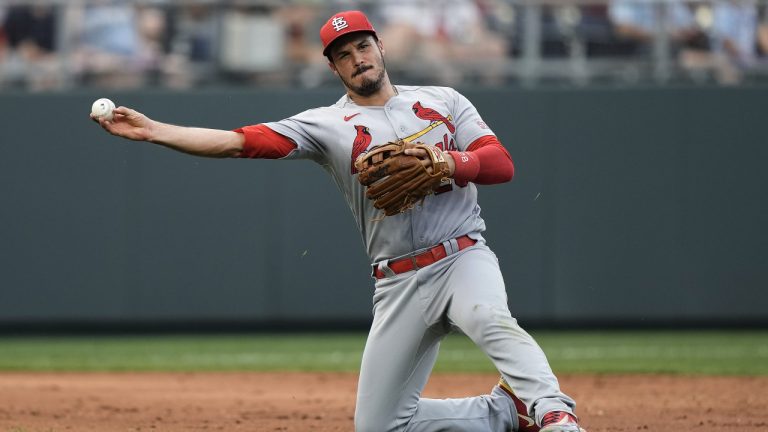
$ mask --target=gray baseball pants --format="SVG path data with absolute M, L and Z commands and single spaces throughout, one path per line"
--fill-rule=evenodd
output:
M 437 358 L 440 341 L 455 328 L 467 335 L 490 359 L 527 407 L 532 416 L 539 422 L 544 414 L 553 410 L 573 411 L 575 402 L 560 391 L 558 383 L 542 350 L 529 334 L 520 327 L 509 311 L 506 292 L 496 256 L 481 240 L 477 244 L 421 269 L 378 280 L 375 285 L 374 302 L 374 317 L 363 355 L 359 381 L 355 417 L 355 430 L 359 432 L 514 431 L 518 426 L 516 411 L 510 399 L 497 386 L 487 395 L 457 399 L 429 399 L 420 397 Z

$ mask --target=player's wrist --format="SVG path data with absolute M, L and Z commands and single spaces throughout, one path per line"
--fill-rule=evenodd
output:
M 479 159 L 471 152 L 448 151 L 449 159 L 453 162 L 453 166 L 451 175 L 458 186 L 463 186 L 475 179 L 479 173 L 480 169 Z
M 157 126 L 153 120 L 147 119 L 146 123 L 144 126 L 144 130 L 146 135 L 145 139 L 149 142 L 156 143 L 160 143 L 158 136 Z
M 450 153 L 449 151 L 442 151 L 444 159 L 446 160 L 448 167 L 449 170 L 448 177 L 453 177 L 455 173 L 456 167 L 456 163 L 453 157 Z

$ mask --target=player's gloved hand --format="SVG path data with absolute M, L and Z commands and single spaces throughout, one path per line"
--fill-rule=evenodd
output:
M 436 147 L 419 143 L 411 143 L 400 140 L 375 147 L 360 155 L 355 162 L 355 166 L 359 173 L 358 180 L 362 185 L 367 187 L 366 196 L 374 201 L 375 208 L 384 210 L 386 217 L 407 211 L 430 194 L 450 177 L 449 157 Z

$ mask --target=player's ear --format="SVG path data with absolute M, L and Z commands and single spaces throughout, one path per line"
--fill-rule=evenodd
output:
M 331 70 L 334 74 L 338 76 L 338 71 L 335 65 L 332 61 L 328 61 L 328 65 Z
M 382 42 L 381 39 L 377 39 L 376 41 L 382 55 L 385 54 L 385 50 Z

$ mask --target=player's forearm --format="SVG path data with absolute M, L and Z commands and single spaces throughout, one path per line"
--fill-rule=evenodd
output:
M 150 135 L 148 141 L 155 143 L 189 154 L 207 157 L 238 157 L 242 151 L 244 140 L 243 135 L 236 132 L 224 130 L 179 126 L 153 121 L 150 127 Z
M 489 135 L 478 139 L 469 146 L 467 151 L 462 152 L 450 151 L 450 155 L 455 162 L 455 169 L 453 176 L 458 186 L 464 186 L 469 182 L 480 184 L 496 184 L 510 181 L 514 175 L 514 165 L 510 155 L 496 137 Z
M 510 155 L 500 144 L 482 147 L 474 151 L 474 153 L 480 161 L 480 169 L 478 174 L 472 182 L 486 185 L 504 183 L 510 181 L 514 175 L 514 165 Z

